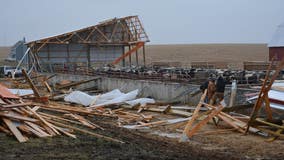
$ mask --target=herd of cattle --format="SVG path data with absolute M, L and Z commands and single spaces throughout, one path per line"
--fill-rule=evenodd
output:
M 136 79 L 154 79 L 168 81 L 198 82 L 203 81 L 209 78 L 216 78 L 219 76 L 223 76 L 227 84 L 231 84 L 232 80 L 237 80 L 237 84 L 256 84 L 262 81 L 260 79 L 264 79 L 267 71 L 255 71 L 233 70 L 209 69 L 188 68 L 166 67 L 168 68 L 162 67 L 129 67 L 119 68 L 105 67 L 96 70 L 96 74 L 102 74 L 110 76 L 118 77 L 122 77 Z M 274 73 L 269 73 L 272 74 Z

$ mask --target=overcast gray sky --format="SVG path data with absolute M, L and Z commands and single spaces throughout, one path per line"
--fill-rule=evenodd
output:
M 121 17 L 131 15 L 139 15 L 148 34 L 152 44 L 203 43 L 265 43 L 269 41 L 277 26 L 284 21 L 284 0 L 0 0 L 0 46 L 13 44 L 22 37 L 26 37 L 27 41 L 41 38 L 58 34 L 88 26 L 94 25 L 103 20 L 115 17 Z

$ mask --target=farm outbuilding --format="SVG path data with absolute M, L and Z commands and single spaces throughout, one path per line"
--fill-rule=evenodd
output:
M 29 50 L 30 64 L 29 68 L 33 68 L 39 70 L 51 72 L 64 71 L 76 72 L 76 71 L 84 69 L 91 69 L 91 68 L 104 66 L 109 64 L 122 66 L 134 64 L 137 65 L 145 65 L 145 43 L 149 41 L 148 37 L 138 16 L 127 16 L 129 17 L 115 18 L 101 22 L 99 24 L 78 30 L 50 37 L 32 41 L 27 43 Z M 142 50 L 142 55 L 138 59 L 138 50 Z M 132 60 L 130 56 L 134 53 L 136 53 L 134 57 Z M 142 62 L 137 61 L 142 58 Z
M 15 61 L 17 62 L 21 60 L 24 54 L 27 49 L 27 46 L 25 44 L 26 42 L 24 37 L 22 40 L 20 40 L 14 44 L 11 48 L 10 52 L 7 58 L 6 59 L 6 60 L 11 61 Z
M 279 25 L 271 40 L 268 44 L 269 50 L 269 58 L 270 62 L 274 57 L 274 60 L 279 61 L 284 58 L 284 23 L 280 24 L 282 25 Z

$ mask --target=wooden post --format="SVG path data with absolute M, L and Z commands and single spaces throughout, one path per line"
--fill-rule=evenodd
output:
M 70 51 L 69 44 L 67 44 L 67 57 L 66 61 L 67 63 L 67 67 L 69 67 L 70 59 Z M 69 72 L 69 69 L 68 70 Z
M 140 65 L 138 63 L 138 50 L 136 50 L 136 66 Z
M 234 105 L 236 97 L 237 89 L 237 87 L 236 80 L 233 80 L 231 88 L 231 94 L 230 98 L 229 107 L 232 107 Z
M 129 56 L 129 66 L 131 67 L 132 64 L 131 59 L 131 53 Z M 131 49 L 131 45 L 129 45 L 129 52 Z
M 17 139 L 19 142 L 26 142 L 28 139 L 24 137 L 21 133 L 13 123 L 10 119 L 2 118 L 2 119 L 7 126 L 13 134 Z
M 123 57 L 122 62 L 123 67 L 125 67 L 125 59 Z M 125 52 L 125 46 L 123 46 L 122 49 L 122 56 Z
M 90 54 L 90 45 L 87 45 L 87 67 L 90 68 L 91 66 L 91 62 L 90 57 L 91 59 Z
M 34 93 L 35 97 L 40 98 L 40 95 L 38 90 L 35 86 L 30 78 L 25 70 L 26 69 L 22 69 L 22 72 L 24 76 L 30 85 Z
M 207 90 L 206 88 L 203 94 L 200 99 L 200 101 L 197 106 L 193 113 L 191 118 L 187 123 L 185 127 L 182 135 L 180 139 L 180 142 L 185 142 L 188 138 L 189 129 L 190 130 L 192 126 L 194 121 L 198 118 L 199 112 L 202 106 L 207 94 Z
M 47 44 L 47 48 L 48 56 L 48 62 L 50 59 L 50 44 Z
M 145 52 L 145 45 L 143 45 L 143 63 L 145 67 L 146 65 Z

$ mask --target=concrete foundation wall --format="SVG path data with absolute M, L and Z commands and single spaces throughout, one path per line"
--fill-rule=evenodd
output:
M 137 89 L 140 91 L 139 96 L 144 97 L 151 97 L 157 100 L 165 101 L 168 102 L 172 102 L 179 101 L 183 103 L 195 103 L 200 100 L 199 99 L 197 95 L 197 97 L 191 97 L 187 94 L 199 88 L 199 85 L 183 84 L 168 82 L 161 82 L 157 81 L 141 80 L 124 79 L 116 78 L 104 78 L 102 79 L 101 79 L 98 85 L 100 89 L 104 90 L 105 91 L 109 91 L 117 88 L 124 92 L 128 92 Z
M 148 80 L 137 80 L 127 79 L 115 78 L 103 77 L 97 81 L 93 81 L 80 85 L 77 89 L 83 88 L 87 88 L 97 86 L 99 90 L 106 91 L 110 91 L 114 89 L 119 89 L 123 92 L 128 92 L 139 88 L 139 97 L 151 97 L 158 101 L 171 102 L 176 102 L 187 103 L 191 105 L 195 105 L 199 102 L 201 93 L 193 97 L 188 94 L 193 91 L 199 89 L 199 85 L 187 84 L 183 84 L 171 82 L 150 81 Z M 50 82 L 54 83 L 58 82 L 62 80 L 66 80 L 77 81 L 91 79 L 95 77 L 91 76 L 73 75 L 69 74 L 59 74 L 50 80 Z M 245 103 L 245 99 L 244 94 L 249 93 L 256 92 L 248 89 L 237 89 L 237 95 L 235 104 L 241 104 Z M 225 96 L 225 103 L 229 104 L 230 91 L 230 87 L 226 87 Z

